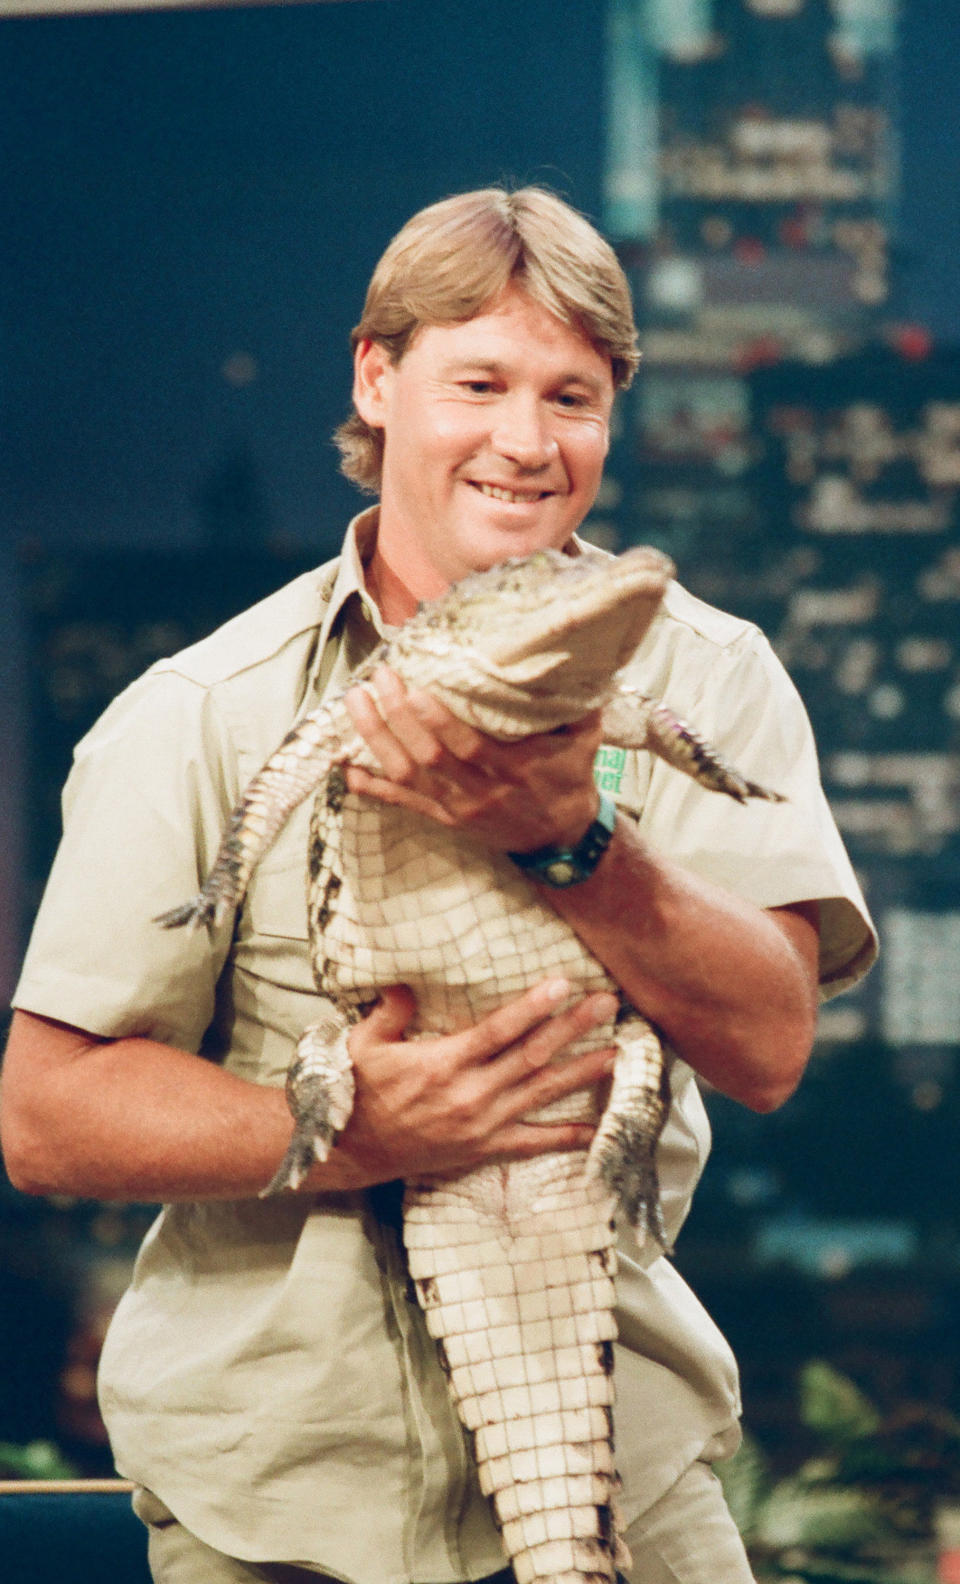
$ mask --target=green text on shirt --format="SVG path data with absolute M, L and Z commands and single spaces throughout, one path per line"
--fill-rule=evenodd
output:
M 594 779 L 599 790 L 615 795 L 620 792 L 622 779 L 626 763 L 626 749 L 602 745 L 597 752 L 594 763 Z

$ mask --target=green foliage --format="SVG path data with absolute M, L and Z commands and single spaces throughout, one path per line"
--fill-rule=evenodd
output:
M 740 1448 L 732 1458 L 714 1465 L 715 1471 L 721 1480 L 726 1501 L 740 1534 L 749 1542 L 754 1537 L 759 1517 L 770 1494 L 771 1482 L 766 1459 L 757 1442 L 745 1430 Z
M 880 1424 L 880 1415 L 855 1384 L 822 1361 L 810 1361 L 802 1369 L 799 1386 L 799 1405 L 801 1421 L 808 1427 L 822 1435 L 829 1445 L 837 1446 L 875 1434 Z
M 775 1481 L 761 1447 L 747 1434 L 736 1457 L 716 1466 L 729 1505 L 760 1576 L 816 1584 L 912 1584 L 924 1575 L 909 1564 L 910 1548 L 931 1541 L 937 1501 L 960 1495 L 960 1422 L 940 1408 L 913 1404 L 885 1418 L 853 1382 L 822 1361 L 811 1361 L 801 1372 L 798 1394 L 800 1419 L 819 1438 L 816 1453 L 785 1477 Z
M 891 1538 L 889 1528 L 875 1502 L 864 1492 L 824 1483 L 810 1483 L 804 1471 L 777 1483 L 758 1517 L 754 1539 L 767 1550 L 777 1551 L 792 1547 L 806 1547 L 843 1553 L 855 1553 L 866 1545 L 886 1542 Z
M 76 1477 L 78 1471 L 60 1452 L 54 1443 L 44 1440 L 34 1440 L 23 1446 L 0 1441 L 0 1478 L 9 1479 L 34 1480 L 69 1479 Z

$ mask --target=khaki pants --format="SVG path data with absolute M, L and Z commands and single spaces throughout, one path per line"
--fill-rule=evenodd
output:
M 755 1584 L 742 1543 L 724 1501 L 720 1484 L 707 1463 L 695 1462 L 654 1506 L 629 1527 L 626 1538 L 634 1560 L 628 1584 Z M 134 1496 L 134 1508 L 149 1527 L 149 1560 L 155 1584 L 344 1584 L 327 1574 L 290 1563 L 250 1563 L 231 1558 L 213 1550 L 184 1529 L 152 1494 L 143 1490 Z M 507 1568 L 482 1584 L 512 1584 L 513 1572 Z

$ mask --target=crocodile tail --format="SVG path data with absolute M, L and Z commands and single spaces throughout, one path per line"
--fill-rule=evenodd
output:
M 613 1584 L 617 1567 L 629 1566 L 618 1523 L 612 1429 L 614 1310 L 612 1198 L 585 1170 L 584 1156 L 563 1155 L 475 1171 L 460 1180 L 407 1189 L 403 1224 L 410 1270 L 430 1334 L 438 1341 L 453 1403 L 473 1445 L 481 1490 L 487 1495 L 518 1584 Z M 528 1201 L 515 1188 L 528 1166 L 538 1188 Z

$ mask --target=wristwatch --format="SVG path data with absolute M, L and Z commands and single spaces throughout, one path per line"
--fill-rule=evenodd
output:
M 616 820 L 616 806 L 610 798 L 601 792 L 598 813 L 579 842 L 571 847 L 548 845 L 529 852 L 509 852 L 508 856 L 522 870 L 556 888 L 565 888 L 584 881 L 593 874 L 612 837 Z

